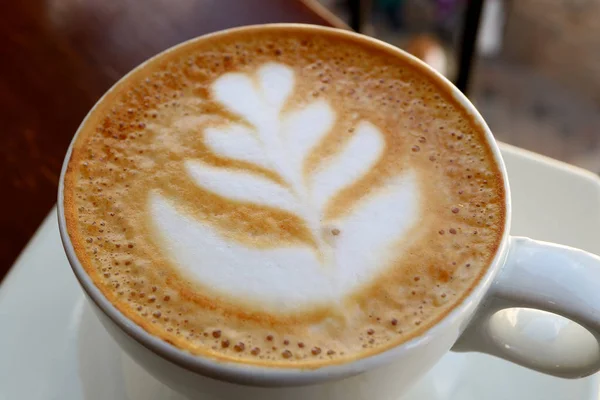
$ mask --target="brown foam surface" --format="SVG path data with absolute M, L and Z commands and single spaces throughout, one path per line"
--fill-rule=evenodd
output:
M 333 32 L 315 34 L 308 29 L 271 27 L 218 35 L 188 43 L 151 61 L 116 86 L 92 112 L 76 140 L 65 179 L 65 210 L 69 234 L 82 265 L 105 296 L 132 320 L 152 334 L 187 351 L 218 359 L 271 366 L 312 368 L 367 356 L 395 346 L 431 327 L 464 299 L 484 274 L 498 246 L 504 226 L 504 190 L 501 175 L 479 127 L 430 73 L 385 49 Z M 348 138 L 359 120 L 367 119 L 386 134 L 385 152 L 372 171 L 338 195 L 326 211 L 329 216 L 344 214 L 368 189 L 409 168 L 416 171 L 421 191 L 422 217 L 399 248 L 396 259 L 387 270 L 340 303 L 287 314 L 270 313 L 212 291 L 183 275 L 161 252 L 149 232 L 147 197 L 153 189 L 177 201 L 188 215 L 206 220 L 235 240 L 260 248 L 312 240 L 301 222 L 289 213 L 256 205 L 229 201 L 193 184 L 184 171 L 183 160 L 200 159 L 210 164 L 255 171 L 277 181 L 277 177 L 255 165 L 217 157 L 202 142 L 203 129 L 239 119 L 211 98 L 210 85 L 226 72 L 252 72 L 265 63 L 274 61 L 294 68 L 298 83 L 286 107 L 326 98 L 339 115 L 331 132 L 312 155 L 306 166 L 310 170 Z

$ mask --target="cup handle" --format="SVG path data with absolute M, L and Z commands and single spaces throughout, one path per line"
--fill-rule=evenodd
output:
M 577 378 L 587 376 L 600 371 L 600 257 L 575 248 L 518 237 L 511 237 L 506 262 L 498 274 L 478 311 L 454 346 L 453 351 L 476 351 L 493 355 L 543 373 L 565 378 Z M 556 314 L 571 321 L 564 320 L 548 313 Z

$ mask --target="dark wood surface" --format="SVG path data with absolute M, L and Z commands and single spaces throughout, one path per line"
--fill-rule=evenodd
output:
M 0 197 L 3 211 L 0 215 L 0 281 L 55 202 L 60 168 L 68 145 L 80 122 L 95 102 L 114 82 L 139 63 L 158 52 L 187 39 L 206 33 L 234 26 L 273 22 L 299 22 L 344 27 L 341 22 L 316 4 L 315 0 L 33 0 L 23 1 L 3 1 L 0 7 L 0 186 L 4 192 Z

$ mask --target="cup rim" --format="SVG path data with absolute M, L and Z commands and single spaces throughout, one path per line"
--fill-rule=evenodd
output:
M 134 68 L 115 83 L 93 106 L 82 121 L 69 145 L 62 166 L 59 183 L 57 205 L 59 232 L 64 249 L 74 274 L 87 295 L 104 314 L 126 334 L 148 350 L 185 369 L 206 376 L 224 381 L 247 385 L 276 387 L 314 384 L 352 376 L 388 363 L 417 347 L 424 346 L 462 316 L 466 309 L 475 307 L 484 296 L 494 277 L 500 268 L 507 251 L 511 217 L 510 189 L 505 165 L 498 146 L 487 124 L 475 107 L 448 79 L 417 58 L 402 50 L 385 42 L 350 31 L 315 25 L 292 23 L 277 23 L 251 25 L 227 29 L 196 37 L 173 46 L 155 55 Z M 444 85 L 448 91 L 483 130 L 484 136 L 501 173 L 505 191 L 505 220 L 503 233 L 495 255 L 486 272 L 463 301 L 452 309 L 437 323 L 417 336 L 386 350 L 361 358 L 338 364 L 327 365 L 314 369 L 290 368 L 278 368 L 223 361 L 189 353 L 156 337 L 128 318 L 111 303 L 96 286 L 79 261 L 67 231 L 64 204 L 64 186 L 65 176 L 75 142 L 87 120 L 96 108 L 121 82 L 153 60 L 179 48 L 196 41 L 240 31 L 264 30 L 262 29 L 298 29 L 331 34 L 366 42 L 420 67 Z

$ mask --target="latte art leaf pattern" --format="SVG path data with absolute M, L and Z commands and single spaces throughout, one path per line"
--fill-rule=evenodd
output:
M 383 186 L 370 188 L 343 217 L 327 218 L 326 210 L 339 193 L 372 171 L 386 149 L 385 136 L 374 124 L 363 120 L 356 125 L 348 140 L 333 154 L 320 161 L 316 169 L 306 172 L 306 162 L 331 131 L 338 116 L 328 101 L 317 99 L 301 108 L 287 111 L 286 102 L 293 94 L 296 78 L 292 69 L 282 64 L 269 63 L 260 67 L 254 75 L 231 73 L 221 76 L 212 84 L 212 96 L 229 112 L 240 117 L 244 123 L 233 122 L 226 126 L 206 128 L 202 135 L 207 148 L 220 157 L 250 163 L 270 172 L 279 179 L 274 180 L 256 172 L 213 165 L 200 160 L 184 160 L 186 172 L 196 185 L 227 200 L 288 212 L 302 220 L 311 234 L 311 242 L 297 245 L 275 243 L 273 248 L 255 248 L 250 244 L 232 240 L 209 224 L 186 215 L 178 210 L 172 200 L 157 192 L 150 192 L 149 203 L 153 229 L 159 239 L 160 249 L 182 269 L 186 270 L 202 284 L 236 300 L 252 299 L 259 308 L 275 311 L 298 310 L 315 304 L 337 301 L 373 279 L 393 262 L 399 251 L 393 250 L 419 218 L 419 190 L 414 173 L 410 171 L 401 176 L 392 176 Z

